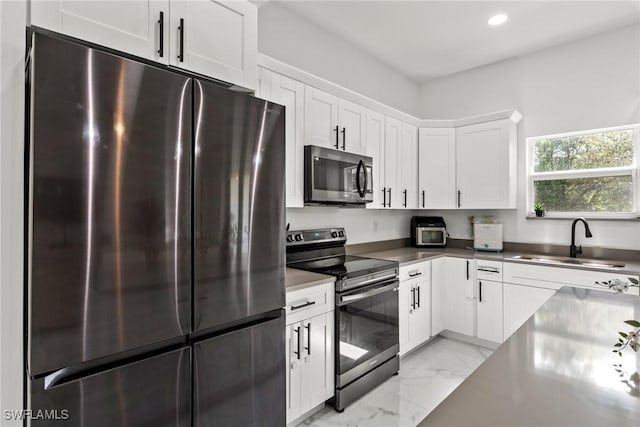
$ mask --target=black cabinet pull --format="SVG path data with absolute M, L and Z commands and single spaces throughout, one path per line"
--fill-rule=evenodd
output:
M 479 302 L 482 302 L 482 283 L 483 282 L 479 281 Z
M 391 188 L 388 189 L 388 195 L 389 193 L 388 198 L 389 198 L 388 207 L 391 207 Z
M 290 310 L 292 311 L 310 306 L 315 304 L 317 302 L 315 301 L 309 301 L 301 305 L 297 306 L 291 306 L 291 308 Z
M 179 53 L 178 58 L 180 62 L 184 62 L 184 19 L 180 17 L 180 23 L 178 28 L 179 32 Z
M 300 334 L 301 328 L 298 326 L 295 330 L 295 331 L 297 335 L 297 351 L 294 351 L 294 353 L 297 357 L 298 361 L 301 357 L 301 339 Z
M 306 347 L 307 353 L 310 357 L 311 353 L 311 323 L 309 322 L 305 327 L 307 330 L 307 342 L 308 346 Z
M 335 127 L 336 137 L 335 148 L 338 149 L 339 149 L 339 126 L 336 125 Z
M 157 52 L 160 58 L 164 56 L 164 12 L 162 11 L 160 12 L 159 13 L 159 19 L 157 22 L 159 25 L 159 48 Z
M 457 193 L 458 208 L 462 207 L 461 206 L 461 192 L 459 189 Z
M 468 281 L 470 277 L 469 268 L 470 261 L 468 259 L 466 262 L 466 278 Z
M 346 129 L 344 126 L 341 132 L 342 134 L 342 149 L 343 151 L 346 150 Z
M 417 294 L 416 303 L 416 307 L 419 308 L 420 306 L 420 287 L 416 287 Z
M 423 190 L 422 193 L 422 208 L 425 208 L 425 190 Z
M 407 205 L 407 189 L 405 189 L 404 191 L 403 189 L 404 199 L 404 203 L 403 205 L 406 209 Z
M 414 309 L 416 308 L 415 297 L 415 288 L 412 287 L 411 290 L 411 308 Z
M 383 207 L 386 207 L 386 188 L 387 187 L 383 188 L 382 193 L 383 191 Z

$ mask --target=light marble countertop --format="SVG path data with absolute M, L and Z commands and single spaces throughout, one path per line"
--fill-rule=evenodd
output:
M 320 274 L 297 269 L 291 268 L 286 268 L 285 279 L 285 285 L 286 291 L 291 291 L 313 286 L 324 283 L 335 281 L 335 277 L 328 275 Z
M 630 377 L 640 371 L 640 355 L 629 349 L 624 350 L 622 358 L 611 351 L 620 331 L 628 332 L 634 328 L 624 324 L 625 320 L 640 318 L 640 300 L 637 296 L 618 294 L 602 291 L 563 287 L 432 412 L 420 423 L 419 427 L 444 426 L 638 426 L 640 422 L 640 385 Z M 617 371 L 614 364 L 621 364 L 622 375 Z

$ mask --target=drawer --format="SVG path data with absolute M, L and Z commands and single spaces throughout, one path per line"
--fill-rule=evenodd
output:
M 422 276 L 430 276 L 430 265 L 431 261 L 426 261 L 424 262 L 416 263 L 405 266 L 401 266 L 399 270 L 399 280 L 403 281 L 411 279 L 418 278 Z
M 477 279 L 485 280 L 489 280 L 493 281 L 502 282 L 503 278 L 502 269 L 503 271 L 503 263 L 500 261 L 494 261 L 478 259 L 476 261 L 476 275 Z
M 334 310 L 335 300 L 335 282 L 332 281 L 307 288 L 291 291 L 286 293 L 286 321 L 287 325 L 318 315 Z

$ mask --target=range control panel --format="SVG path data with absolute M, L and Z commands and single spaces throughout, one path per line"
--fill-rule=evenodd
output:
M 289 246 L 308 244 L 332 242 L 346 242 L 347 238 L 344 228 L 326 228 L 328 229 L 302 230 L 287 231 L 286 240 L 286 245 Z

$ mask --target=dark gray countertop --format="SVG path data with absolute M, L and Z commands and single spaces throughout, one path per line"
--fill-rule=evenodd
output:
M 538 265 L 585 270 L 612 272 L 624 274 L 640 275 L 640 262 L 635 262 L 622 261 L 625 267 L 617 269 L 580 266 L 568 264 L 550 264 L 533 261 L 519 260 L 511 259 L 515 256 L 524 254 L 515 252 L 495 252 L 475 251 L 470 249 L 448 248 L 439 248 L 435 249 L 407 247 L 392 249 L 382 251 L 358 254 L 362 256 L 397 261 L 402 265 L 406 265 L 440 257 L 447 256 L 482 259 L 500 261 L 523 263 Z M 617 261 L 604 259 L 600 261 Z
M 501 346 L 424 420 L 420 423 L 420 427 L 439 426 L 640 426 L 640 384 L 628 385 L 624 381 L 640 370 L 640 355 L 629 349 L 623 350 L 623 358 L 611 352 L 619 331 L 630 332 L 633 328 L 624 324 L 625 320 L 640 319 L 640 298 L 631 295 L 613 294 L 609 292 L 563 287 L 531 318 Z M 618 363 L 622 364 L 623 372 L 622 378 L 613 366 Z

